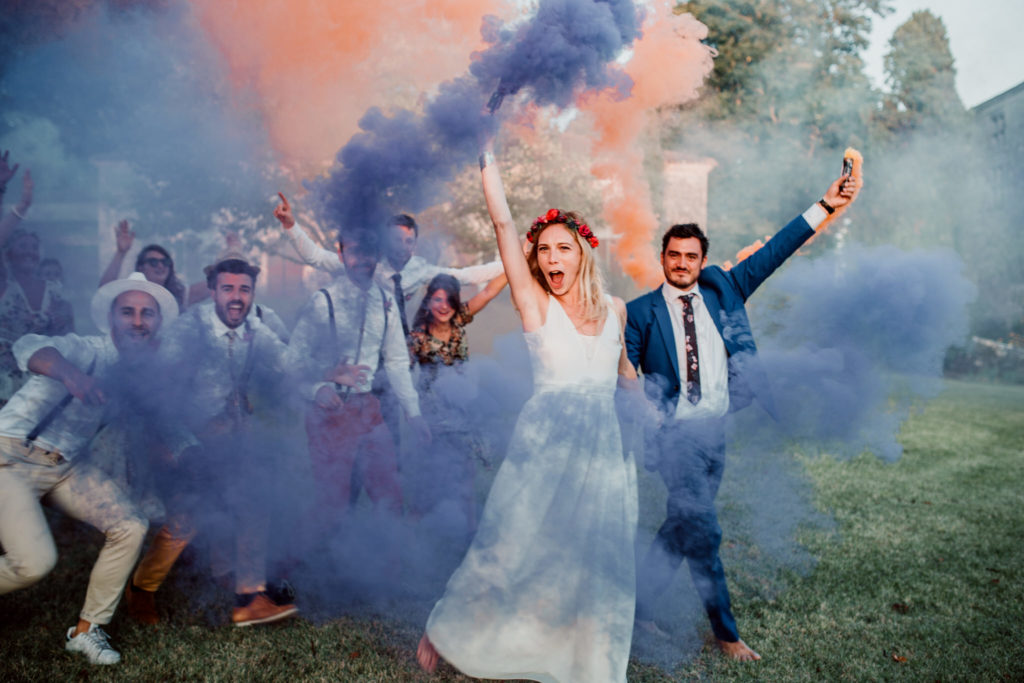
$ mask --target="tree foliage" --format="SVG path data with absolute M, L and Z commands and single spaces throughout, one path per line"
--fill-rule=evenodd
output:
M 718 51 L 714 71 L 699 102 L 663 111 L 662 144 L 688 154 L 713 158 L 719 163 L 711 177 L 708 231 L 715 235 L 714 260 L 730 259 L 738 249 L 772 232 L 800 206 L 824 190 L 823 179 L 837 175 L 842 149 L 851 145 L 863 149 L 870 137 L 870 124 L 878 99 L 863 71 L 862 50 L 867 44 L 872 19 L 889 11 L 884 0 L 773 0 L 742 2 L 731 0 L 700 0 L 678 4 L 676 11 L 690 12 L 709 27 L 707 42 Z
M 891 93 L 885 97 L 879 122 L 890 131 L 897 132 L 925 129 L 931 131 L 954 128 L 964 123 L 964 108 L 955 88 L 955 68 L 944 23 L 928 11 L 916 11 L 906 23 L 898 27 L 889 43 L 890 49 L 883 60 Z

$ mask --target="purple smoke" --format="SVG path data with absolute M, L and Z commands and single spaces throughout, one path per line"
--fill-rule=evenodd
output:
M 336 154 L 336 164 L 326 176 L 307 182 L 324 217 L 345 229 L 381 227 L 389 216 L 400 211 L 418 212 L 434 204 L 443 193 L 444 184 L 476 156 L 482 141 L 495 133 L 500 122 L 484 110 L 485 102 L 494 113 L 505 96 L 525 91 L 536 104 L 566 106 L 582 91 L 611 87 L 626 95 L 632 83 L 612 61 L 638 37 L 641 14 L 630 0 L 542 0 L 535 14 L 519 26 L 507 27 L 493 16 L 485 19 L 482 33 L 490 47 L 475 54 L 469 75 L 444 83 L 421 115 L 402 108 L 386 113 L 374 106 L 359 120 L 360 131 Z
M 779 428 L 789 436 L 836 440 L 844 456 L 868 450 L 887 460 L 895 460 L 903 452 L 895 437 L 912 404 L 937 394 L 946 348 L 965 339 L 968 327 L 968 309 L 976 290 L 963 274 L 963 263 L 955 253 L 945 250 L 907 252 L 890 247 L 856 247 L 816 260 L 798 260 L 766 284 L 766 291 L 760 294 L 760 310 L 751 317 L 767 329 L 760 334 L 761 353 L 768 370 L 780 415 Z

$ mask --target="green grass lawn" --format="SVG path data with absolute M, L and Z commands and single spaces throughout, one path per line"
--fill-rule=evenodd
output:
M 836 520 L 834 528 L 806 528 L 800 540 L 818 560 L 812 571 L 783 577 L 783 591 L 764 591 L 747 563 L 756 562 L 756 553 L 723 552 L 743 636 L 765 659 L 753 665 L 724 661 L 709 644 L 673 673 L 634 662 L 629 681 L 718 680 L 820 681 L 854 680 L 963 681 L 1024 680 L 1024 426 L 1024 388 L 950 381 L 945 392 L 906 422 L 901 435 L 904 457 L 889 465 L 868 454 L 844 462 L 805 446 L 797 455 L 813 483 L 814 504 Z M 418 673 L 413 657 L 419 627 L 352 617 L 315 625 L 302 620 L 265 628 L 237 629 L 223 624 L 231 599 L 225 592 L 211 608 L 186 598 L 190 577 L 187 567 L 165 592 L 169 622 L 151 630 L 117 617 L 109 629 L 125 658 L 120 666 L 102 670 L 62 651 L 63 632 L 75 618 L 96 546 L 61 544 L 58 568 L 36 587 L 0 597 L 0 680 L 88 680 L 469 681 L 445 666 L 434 678 Z M 56 523 L 58 539 L 70 537 L 69 522 Z M 724 523 L 727 548 L 731 532 Z

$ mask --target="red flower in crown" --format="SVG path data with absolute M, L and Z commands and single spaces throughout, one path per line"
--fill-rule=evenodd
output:
M 588 225 L 579 223 L 574 219 L 563 213 L 558 208 L 552 208 L 547 211 L 545 215 L 537 217 L 527 234 L 527 239 L 530 243 L 534 242 L 536 234 L 540 232 L 544 227 L 553 223 L 561 223 L 574 230 L 593 248 L 597 247 L 599 242 L 590 229 Z

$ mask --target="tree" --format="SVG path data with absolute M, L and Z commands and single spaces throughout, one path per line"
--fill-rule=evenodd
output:
M 897 28 L 889 42 L 890 49 L 884 61 L 890 93 L 884 94 L 872 119 L 871 134 L 875 149 L 873 171 L 886 182 L 871 190 L 869 206 L 865 206 L 864 240 L 908 247 L 925 245 L 952 247 L 963 253 L 962 239 L 958 236 L 962 225 L 971 221 L 973 194 L 965 191 L 964 180 L 973 176 L 971 165 L 976 162 L 968 140 L 965 111 L 954 86 L 955 68 L 943 21 L 927 11 L 918 11 Z
M 714 158 L 719 162 L 710 179 L 709 230 L 715 234 L 713 260 L 729 260 L 738 249 L 774 231 L 780 223 L 791 218 L 794 208 L 822 191 L 821 179 L 838 173 L 842 149 L 852 145 L 864 151 L 869 142 L 870 123 L 880 97 L 863 73 L 862 50 L 866 47 L 872 18 L 890 11 L 884 0 L 765 0 L 761 2 L 737 2 L 730 0 L 702 0 L 678 4 L 677 11 L 689 11 L 709 27 L 707 42 L 718 51 L 714 71 L 699 102 L 663 112 L 662 146 L 689 154 Z
M 944 23 L 927 10 L 913 12 L 909 20 L 897 28 L 889 43 L 890 49 L 883 60 L 891 93 L 885 100 L 879 121 L 892 132 L 922 129 L 934 130 L 963 124 L 965 110 L 955 88 L 955 68 Z

